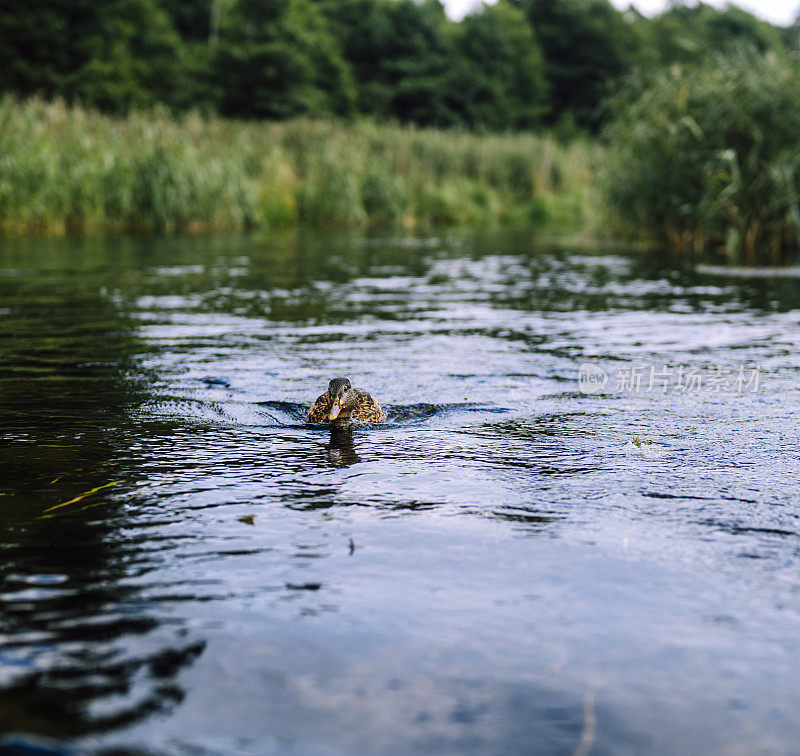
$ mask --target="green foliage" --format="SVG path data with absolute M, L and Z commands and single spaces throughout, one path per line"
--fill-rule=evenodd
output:
M 642 62 L 649 68 L 677 63 L 698 63 L 717 54 L 748 46 L 760 53 L 782 53 L 786 47 L 781 32 L 770 24 L 733 5 L 720 10 L 704 3 L 700 3 L 695 6 L 675 5 L 652 19 L 643 19 L 639 25 L 642 36 Z
M 175 122 L 163 110 L 133 115 L 121 122 L 75 108 L 33 101 L 20 104 L 6 97 L 0 103 L 0 234 L 40 232 L 51 233 L 136 230 L 171 231 L 242 227 L 251 223 L 255 210 L 254 188 L 247 179 L 233 146 L 221 146 L 218 122 L 205 123 L 193 115 Z
M 617 117 L 605 133 L 613 148 L 606 175 L 609 201 L 635 230 L 680 251 L 723 249 L 744 261 L 775 260 L 800 251 L 800 91 L 800 62 L 796 59 L 742 52 L 730 57 L 720 57 L 702 66 L 675 67 L 632 83 L 628 91 L 618 97 L 614 109 Z
M 361 200 L 367 216 L 373 225 L 386 226 L 396 226 L 402 223 L 409 210 L 409 197 L 403 178 L 387 171 L 384 167 L 376 162 L 367 164 L 361 183 Z
M 106 0 L 101 3 L 85 0 L 7 0 L 0 16 L 0 89 L 25 94 L 38 93 L 49 97 L 60 95 L 108 110 L 122 111 L 172 100 L 175 92 L 183 86 L 182 47 L 168 17 L 155 0 Z
M 677 63 L 700 63 L 712 55 L 746 45 L 763 54 L 800 48 L 798 26 L 781 30 L 732 5 L 721 10 L 706 4 L 671 3 L 668 10 L 652 19 L 615 9 L 608 0 L 503 0 L 481 6 L 458 23 L 448 20 L 440 0 L 82 0 L 5 0 L 0 18 L 0 92 L 56 98 L 118 114 L 162 104 L 176 112 L 191 110 L 249 119 L 277 119 L 364 115 L 379 121 L 484 131 L 538 130 L 545 121 L 564 142 L 598 130 L 606 114 L 603 103 L 624 76 L 634 70 L 648 71 Z
M 438 0 L 318 0 L 335 34 L 341 41 L 345 56 L 353 71 L 359 90 L 358 106 L 360 111 L 382 118 L 390 117 L 423 125 L 452 126 L 499 130 L 538 127 L 547 106 L 547 87 L 541 50 L 524 15 L 506 0 L 468 16 L 459 24 L 449 23 Z
M 219 12 L 220 0 L 160 0 L 160 4 L 169 15 L 176 30 L 184 40 L 207 41 L 212 34 L 212 25 L 214 18 L 214 14 Z
M 494 130 L 534 128 L 541 125 L 542 117 L 547 108 L 548 85 L 545 76 L 545 64 L 541 49 L 523 13 L 505 0 L 501 0 L 494 6 L 484 5 L 481 11 L 467 16 L 454 30 L 455 62 L 449 86 L 450 91 L 457 92 L 457 105 L 462 121 L 470 127 Z
M 123 119 L 38 100 L 19 102 L 7 97 L 0 100 L 0 234 L 129 231 L 171 232 L 253 227 L 272 228 L 302 223 L 317 226 L 359 226 L 367 224 L 406 227 L 469 223 L 541 223 L 554 219 L 575 230 L 593 219 L 585 210 L 591 203 L 594 166 L 598 161 L 598 148 L 579 141 L 563 147 L 551 139 L 532 135 L 478 136 L 458 132 L 377 126 L 365 122 L 347 126 L 303 119 L 266 124 L 225 121 L 193 114 L 176 119 L 163 108 L 133 113 Z
M 361 225 L 366 219 L 366 213 L 362 200 L 358 176 L 348 161 L 340 161 L 325 152 L 309 173 L 308 180 L 301 186 L 298 196 L 298 213 L 300 221 L 309 225 L 319 227 L 343 227 Z
M 350 113 L 355 95 L 349 71 L 341 55 L 337 40 L 330 34 L 325 20 L 316 5 L 309 0 L 237 0 L 220 20 L 220 41 L 215 53 L 215 72 L 222 96 L 221 109 L 224 114 L 253 118 L 285 118 L 302 114 Z
M 393 117 L 405 122 L 442 126 L 457 123 L 459 119 L 448 101 L 448 75 L 450 59 L 446 30 L 447 22 L 442 5 L 436 0 L 320 0 L 319 4 L 330 21 L 332 29 L 341 41 L 345 56 L 359 85 L 359 111 L 382 117 Z
M 556 121 L 569 112 L 576 123 L 583 128 L 596 129 L 602 120 L 600 105 L 610 92 L 611 85 L 634 64 L 638 50 L 638 37 L 622 13 L 613 8 L 608 0 L 514 0 L 525 11 L 544 52 L 546 76 L 551 88 L 551 116 Z

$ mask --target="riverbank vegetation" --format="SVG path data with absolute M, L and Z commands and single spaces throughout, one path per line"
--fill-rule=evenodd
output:
M 578 230 L 590 223 L 598 205 L 591 195 L 601 149 L 597 144 L 581 139 L 564 146 L 551 137 L 526 134 L 483 135 L 358 122 L 349 124 L 301 119 L 280 122 L 248 123 L 190 114 L 174 118 L 165 108 L 133 112 L 124 117 L 114 117 L 58 102 L 6 98 L 0 102 L 0 232 L 5 234 L 128 231 L 162 232 L 246 228 L 270 228 L 302 224 L 323 227 L 379 226 L 412 228 L 440 225 L 557 223 L 566 230 Z
M 800 24 L 778 28 L 738 8 L 676 2 L 654 17 L 618 10 L 607 0 L 499 0 L 452 22 L 438 0 L 47 0 L 35 3 L 10 0 L 0 20 L 0 234 L 126 231 L 164 232 L 296 225 L 418 227 L 465 224 L 560 224 L 564 231 L 624 233 L 678 250 L 723 249 L 733 256 L 783 258 L 800 250 L 797 231 L 800 88 Z
M 800 248 L 800 60 L 756 55 L 751 49 L 689 69 L 678 66 L 638 80 L 618 97 L 606 136 L 612 147 L 604 161 L 606 198 L 631 232 L 648 237 L 679 253 L 724 252 L 730 259 L 751 264 L 780 261 L 796 256 Z

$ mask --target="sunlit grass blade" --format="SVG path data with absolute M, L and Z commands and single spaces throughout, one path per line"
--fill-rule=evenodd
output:
M 48 513 L 58 509 L 62 508 L 86 498 L 91 495 L 99 491 L 124 482 L 123 480 L 117 480 L 94 488 L 80 494 L 72 499 L 66 501 L 44 510 L 44 513 Z

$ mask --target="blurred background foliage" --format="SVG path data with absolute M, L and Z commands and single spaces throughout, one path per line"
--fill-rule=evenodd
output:
M 725 56 L 718 55 L 689 73 L 681 63 L 639 78 L 618 94 L 610 109 L 614 117 L 608 121 L 605 135 L 610 145 L 603 163 L 607 199 L 634 232 L 643 229 L 661 243 L 680 252 L 699 253 L 710 249 L 721 251 L 740 263 L 777 262 L 795 255 L 800 246 L 800 84 L 797 60 L 756 54 L 750 46 Z
M 439 0 L 15 0 L 4 0 L 0 21 L 0 121 L 0 231 L 130 229 L 172 230 L 304 222 L 325 225 L 562 221 L 568 225 L 626 233 L 683 250 L 713 247 L 744 258 L 783 258 L 800 250 L 800 211 L 798 207 L 800 23 L 778 28 L 733 5 L 718 9 L 703 3 L 674 2 L 654 18 L 616 9 L 608 0 L 503 0 L 479 7 L 459 22 L 449 20 Z
M 5 0 L 0 18 L 0 91 L 62 99 L 116 114 L 161 103 L 174 111 L 193 109 L 247 119 L 364 115 L 418 125 L 504 131 L 559 125 L 567 136 L 578 130 L 597 132 L 604 118 L 606 97 L 631 73 L 668 67 L 675 63 L 698 65 L 733 46 L 749 45 L 761 54 L 784 55 L 797 48 L 798 28 L 777 28 L 732 5 L 720 10 L 704 4 L 673 3 L 664 13 L 648 19 L 633 10 L 619 11 L 606 0 L 505 0 L 482 6 L 459 22 L 449 21 L 439 0 L 103 0 Z
M 586 225 L 596 205 L 590 196 L 601 147 L 592 140 L 574 140 L 566 146 L 550 136 L 529 134 L 495 135 L 380 125 L 364 120 L 348 124 L 302 118 L 287 121 L 243 122 L 192 113 L 176 116 L 162 107 L 118 117 L 57 102 L 6 96 L 0 100 L 0 234 L 124 231 L 172 232 L 298 225 L 342 227 L 370 224 L 408 228 L 466 224 L 526 224 L 553 218 L 568 232 Z

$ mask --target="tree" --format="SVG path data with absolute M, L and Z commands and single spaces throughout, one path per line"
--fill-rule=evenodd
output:
M 514 4 L 522 8 L 526 13 L 544 53 L 546 76 L 551 86 L 552 120 L 571 116 L 579 126 L 597 129 L 602 119 L 600 105 L 609 93 L 612 84 L 624 73 L 629 70 L 637 54 L 637 36 L 622 13 L 613 8 L 607 0 L 514 0 Z
M 164 11 L 152 0 L 105 0 L 101 3 L 90 0 L 6 0 L 6 8 L 0 16 L 0 88 L 26 94 L 39 93 L 46 97 L 61 96 L 107 110 L 118 111 L 151 104 L 157 101 L 170 102 L 181 85 L 180 73 L 181 53 L 180 41 Z
M 451 61 L 451 49 L 446 32 L 448 23 L 441 3 L 437 0 L 428 0 L 418 3 L 413 0 L 319 0 L 319 4 L 329 19 L 334 32 L 341 41 L 345 56 L 352 68 L 359 86 L 358 103 L 361 112 L 429 125 L 451 125 L 459 120 L 459 114 L 453 111 L 447 93 Z
M 218 6 L 219 0 L 160 0 L 160 4 L 169 15 L 175 28 L 183 39 L 195 41 L 208 41 L 211 34 L 212 19 Z
M 355 94 L 350 72 L 342 56 L 339 45 L 318 7 L 309 0 L 237 0 L 220 21 L 220 39 L 215 54 L 215 76 L 221 91 L 221 110 L 227 115 L 255 118 L 285 118 L 301 114 L 320 115 L 331 113 L 345 114 L 351 111 Z
M 644 36 L 650 66 L 669 65 L 675 63 L 700 63 L 712 55 L 730 52 L 733 48 L 749 47 L 762 54 L 768 52 L 782 53 L 785 47 L 781 32 L 772 25 L 733 5 L 720 10 L 703 3 L 693 6 L 676 4 L 652 19 L 642 19 L 639 25 Z
M 496 130 L 532 128 L 540 125 L 547 108 L 548 87 L 545 77 L 542 51 L 524 14 L 505 0 L 500 0 L 497 5 L 484 7 L 478 12 L 467 16 L 454 30 L 455 44 L 454 69 L 450 87 L 464 122 L 469 126 Z

